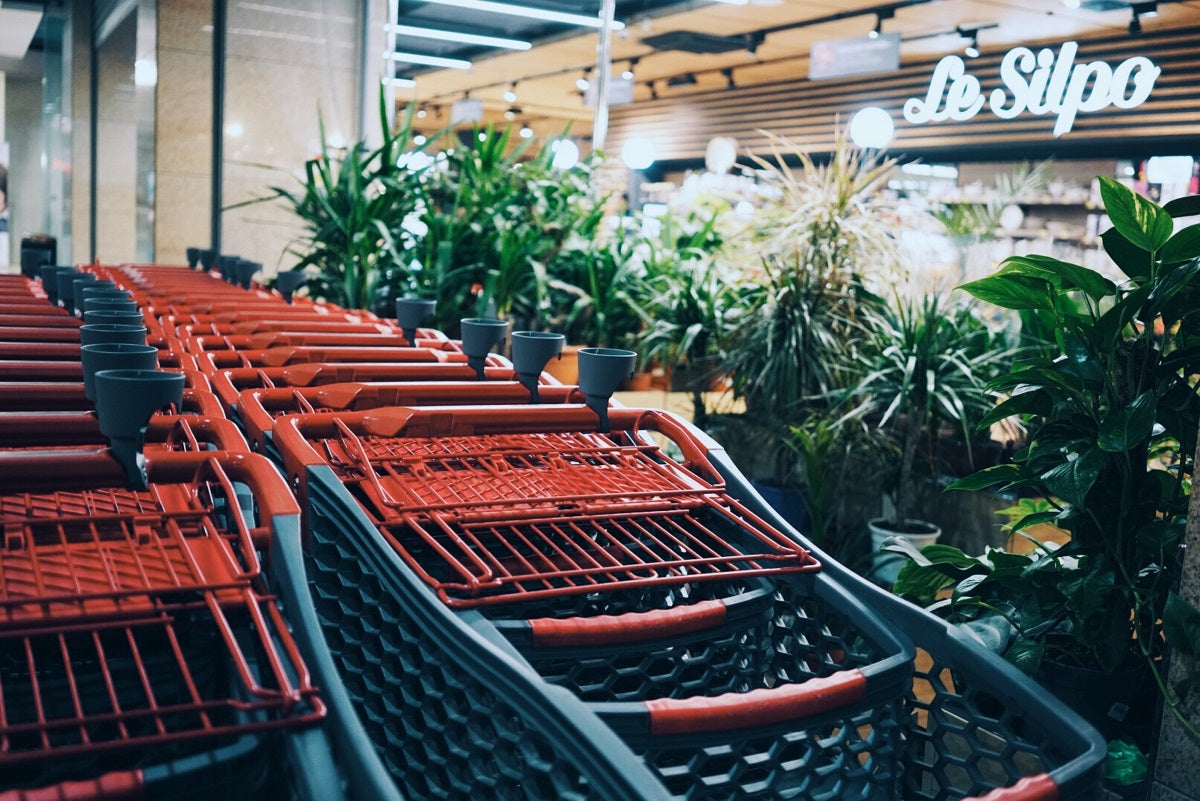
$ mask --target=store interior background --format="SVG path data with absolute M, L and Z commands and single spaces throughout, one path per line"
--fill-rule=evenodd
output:
M 753 173 L 705 170 L 711 141 L 732 138 L 742 166 L 747 152 L 770 153 L 764 130 L 780 133 L 818 154 L 829 149 L 836 129 L 867 104 L 885 108 L 897 128 L 884 153 L 906 163 L 891 186 L 898 207 L 985 199 L 998 176 L 1022 162 L 1052 160 L 1046 192 L 1021 200 L 1004 234 L 961 254 L 941 232 L 913 231 L 924 282 L 946 287 L 990 271 L 1008 254 L 1031 251 L 1099 267 L 1105 258 L 1095 239 L 1104 226 L 1093 178 L 1099 173 L 1137 184 L 1161 200 L 1195 190 L 1200 137 L 1200 0 L 1154 3 L 1111 0 L 747 0 L 741 5 L 710 0 L 617 0 L 615 17 L 626 25 L 611 36 L 611 81 L 619 95 L 610 109 L 603 150 L 612 155 L 612 183 L 640 202 L 668 205 L 697 187 L 752 194 Z M 324 142 L 334 147 L 377 136 L 380 86 L 398 110 L 412 102 L 419 111 L 418 130 L 428 136 L 446 128 L 456 110 L 476 110 L 479 122 L 526 129 L 539 140 L 566 135 L 584 152 L 594 147 L 596 30 L 519 21 L 489 31 L 487 19 L 470 20 L 477 32 L 532 39 L 524 52 L 444 44 L 421 52 L 441 58 L 470 57 L 470 69 L 447 69 L 384 58 L 391 49 L 419 47 L 388 25 L 448 26 L 463 11 L 417 0 L 109 0 L 38 2 L 0 3 L 0 163 L 7 164 L 8 242 L 0 234 L 0 273 L 18 273 L 20 238 L 37 233 L 55 238 L 59 263 L 184 263 L 185 248 L 200 245 L 265 263 L 267 276 L 295 264 L 286 249 L 299 227 L 283 208 L 272 204 L 239 205 L 293 182 Z M 913 127 L 900 114 L 905 98 L 923 95 L 938 59 L 956 53 L 991 88 L 1002 56 L 1013 47 L 1057 48 L 1077 40 L 1084 55 L 1112 61 L 1143 54 L 1164 68 L 1152 100 L 1141 108 L 1081 114 L 1072 130 L 1055 138 L 1052 115 L 1000 121 L 984 112 L 972 120 Z M 899 66 L 895 71 L 814 81 L 807 79 L 814 43 L 867 36 L 875 30 L 899 37 Z M 618 157 L 633 141 L 648 144 L 655 161 L 636 171 Z M 1177 762 L 1192 772 L 1179 786 L 1200 786 L 1200 760 L 1184 756 Z M 688 31 L 683 43 L 648 39 Z M 589 4 L 544 0 L 543 5 L 565 9 Z
M 466 107 L 485 122 L 522 128 L 542 140 L 567 134 L 585 153 L 592 145 L 598 35 L 594 29 L 475 13 L 471 30 L 532 41 L 524 51 L 412 39 L 388 24 L 452 27 L 459 12 L 453 5 L 401 0 L 267 3 L 220 0 L 99 0 L 92 2 L 5 2 L 0 9 L 0 141 L 8 145 L 9 236 L 6 271 L 17 270 L 21 236 L 45 233 L 55 238 L 61 261 L 182 263 L 186 246 L 220 242 L 222 249 L 264 262 L 268 273 L 292 266 L 286 248 L 297 228 L 284 212 L 270 204 L 236 207 L 274 185 L 285 185 L 320 148 L 320 122 L 333 146 L 375 135 L 380 82 L 400 108 L 412 101 L 420 110 L 419 129 L 432 135 Z M 1153 108 L 1080 115 L 1072 132 L 1055 138 L 1052 117 L 1030 117 L 1002 127 L 985 112 L 967 123 L 912 126 L 901 118 L 902 97 L 923 94 L 933 67 L 942 55 L 962 54 L 969 68 L 993 72 L 1012 46 L 1057 47 L 1064 41 L 1100 42 L 1118 55 L 1146 52 L 1185 82 L 1200 72 L 1196 40 L 1200 3 L 1111 0 L 904 0 L 900 2 L 747 0 L 743 3 L 664 0 L 618 0 L 614 17 L 626 24 L 611 35 L 610 117 L 604 151 L 616 155 L 631 140 L 649 148 L 656 160 L 645 170 L 613 180 L 641 202 L 667 202 L 705 173 L 705 148 L 714 137 L 736 140 L 741 165 L 747 152 L 768 152 L 762 129 L 782 134 L 819 154 L 835 130 L 865 104 L 885 107 L 897 126 L 886 153 L 916 164 L 894 182 L 897 193 L 921 204 L 979 197 L 1015 163 L 1053 158 L 1051 192 L 1026 204 L 1010 238 L 972 253 L 966 261 L 977 272 L 1024 248 L 1087 261 L 1103 257 L 1093 245 L 1098 220 L 1090 177 L 1103 173 L 1134 182 L 1153 156 L 1200 156 L 1200 129 L 1193 94 L 1161 77 Z M 808 81 L 809 56 L 815 42 L 866 36 L 873 31 L 899 38 L 900 68 L 894 73 Z M 385 52 L 401 49 L 471 61 L 470 69 L 450 69 L 382 58 Z M 1176 161 L 1169 183 L 1187 190 L 1192 162 Z M 736 168 L 707 182 L 735 190 L 747 180 Z M 924 243 L 934 262 L 952 260 L 946 243 Z M 963 55 L 968 45 L 978 45 L 978 59 Z M 546 7 L 573 9 L 578 3 L 546 3 Z M 930 281 L 953 280 L 935 268 Z M 226 32 L 214 41 L 214 24 Z

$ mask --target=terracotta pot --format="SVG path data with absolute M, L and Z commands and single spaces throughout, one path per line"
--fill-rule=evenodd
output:
M 582 346 L 574 345 L 565 345 L 561 353 L 561 358 L 550 359 L 544 370 L 564 385 L 578 385 L 578 353 Z
M 653 388 L 653 376 L 648 372 L 639 372 L 634 374 L 631 378 L 621 384 L 620 391 L 641 392 L 651 391 Z

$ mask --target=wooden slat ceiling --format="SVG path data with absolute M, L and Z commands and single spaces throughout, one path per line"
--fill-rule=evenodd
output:
M 728 80 L 721 70 L 731 69 L 738 88 L 805 78 L 808 68 L 808 54 L 814 41 L 864 36 L 877 24 L 873 10 L 890 4 L 881 0 L 751 0 L 740 6 L 696 0 L 674 6 L 675 13 L 654 12 L 625 18 L 626 28 L 612 35 L 613 74 L 619 74 L 635 58 L 635 103 L 650 102 L 654 92 L 662 102 L 725 88 Z M 415 101 L 431 111 L 421 124 L 432 131 L 447 124 L 450 103 L 467 95 L 482 100 L 488 120 L 502 125 L 509 104 L 502 94 L 516 82 L 518 122 L 530 125 L 539 136 L 556 135 L 569 123 L 573 135 L 585 138 L 590 134 L 593 114 L 574 84 L 585 68 L 596 63 L 597 32 L 585 30 L 524 52 L 495 51 L 474 61 L 471 70 L 433 70 L 416 75 L 416 89 L 398 89 L 397 102 Z M 983 26 L 978 34 L 979 45 L 986 58 L 1023 43 L 1126 36 L 1131 16 L 1129 6 L 1105 10 L 1088 10 L 1103 5 L 1118 5 L 1125 0 L 1084 0 L 1081 8 L 1070 8 L 1067 0 L 935 0 L 896 9 L 893 17 L 882 21 L 883 32 L 902 34 L 901 65 L 936 59 L 944 54 L 962 51 L 966 41 L 953 32 L 955 28 Z M 680 30 L 723 36 L 750 36 L 763 29 L 800 25 L 768 34 L 752 55 L 744 49 L 716 55 L 700 55 L 678 51 L 658 51 L 642 42 L 649 37 Z M 1158 3 L 1158 16 L 1141 18 L 1142 30 L 1148 33 L 1200 24 L 1200 0 Z M 690 73 L 696 77 L 693 85 L 667 87 L 668 79 Z M 813 25 L 805 22 L 839 15 L 845 17 Z M 465 22 L 472 12 L 462 11 Z

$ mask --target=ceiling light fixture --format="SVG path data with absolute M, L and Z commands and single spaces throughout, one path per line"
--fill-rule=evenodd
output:
M 382 78 L 382 84 L 398 88 L 414 88 L 416 84 L 415 80 L 405 78 L 394 77 L 390 78 Z
M 646 86 L 648 89 L 650 94 L 651 100 L 658 100 L 659 98 L 657 91 L 656 86 L 654 81 L 647 81 Z
M 753 33 L 746 36 L 746 49 L 747 57 L 751 59 L 758 59 L 757 51 L 759 47 L 764 41 L 765 35 L 761 33 Z
M 1140 35 L 1142 31 L 1139 15 L 1135 9 L 1131 8 L 1131 19 L 1128 26 L 1128 33 L 1131 37 Z
M 978 43 L 978 28 L 970 28 L 960 26 L 956 28 L 956 33 L 962 38 L 967 40 L 967 44 L 964 48 L 964 54 L 970 58 L 977 58 L 980 54 Z
M 747 4 L 748 0 L 712 0 L 712 2 L 723 4 L 742 6 Z
M 732 67 L 721 69 L 721 73 L 725 78 L 727 82 L 726 89 L 733 89 L 737 88 L 734 76 L 734 71 Z
M 512 104 L 517 100 L 517 96 L 516 89 L 517 83 L 515 81 L 511 83 L 509 88 L 503 93 L 502 97 L 507 103 Z
M 470 10 L 496 14 L 521 17 L 576 26 L 598 28 L 602 27 L 603 23 L 599 16 L 592 16 L 555 11 L 487 0 L 419 0 L 423 2 L 448 6 L 461 10 Z M 620 30 L 625 27 L 624 23 L 614 20 L 610 26 L 612 30 Z
M 882 28 L 883 20 L 894 18 L 894 9 L 882 9 L 876 13 L 876 23 L 872 31 L 868 33 L 869 38 L 878 38 L 882 33 Z
M 511 106 L 505 110 L 504 115 L 505 119 L 509 121 L 515 120 L 517 116 L 522 113 L 522 109 L 515 106 Z
M 532 48 L 532 42 L 496 36 L 480 35 L 456 31 L 427 28 L 399 24 L 386 26 L 386 30 L 399 35 L 420 38 L 524 51 Z
M 407 52 L 394 52 L 388 55 L 393 61 L 437 67 L 466 70 L 471 68 L 471 62 L 466 60 L 450 58 Z
M 669 78 L 667 83 L 668 87 L 675 87 L 697 85 L 697 79 L 693 73 L 687 73 Z
M 622 72 L 621 76 L 623 80 L 632 81 L 634 78 L 634 71 L 639 62 L 640 59 L 635 57 L 630 59 L 628 67 Z
M 586 92 L 590 86 L 590 78 L 591 68 L 586 68 L 580 78 L 576 80 L 575 85 L 580 92 Z
M 1157 17 L 1159 13 L 1157 7 L 1158 3 L 1156 1 L 1152 2 L 1138 2 L 1132 3 L 1133 12 L 1140 17 L 1151 18 Z

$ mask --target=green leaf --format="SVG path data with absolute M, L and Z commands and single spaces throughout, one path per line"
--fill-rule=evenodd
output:
M 941 591 L 954 583 L 954 579 L 931 567 L 922 567 L 911 560 L 902 566 L 892 588 L 892 592 L 919 605 L 925 606 L 933 602 Z
M 1052 401 L 1043 390 L 1034 389 L 1026 391 L 1020 391 L 993 407 L 980 421 L 977 427 L 981 430 L 994 423 L 1014 415 L 1025 415 L 1029 414 L 1044 415 L 1052 409 Z
M 1088 493 L 1098 477 L 1106 458 L 1099 449 L 1090 449 L 1081 453 L 1075 458 L 1048 471 L 1041 476 L 1050 491 L 1074 506 L 1082 506 Z
M 1168 643 L 1178 652 L 1191 656 L 1200 656 L 1200 611 L 1177 593 L 1171 591 L 1168 595 L 1163 614 L 1163 630 Z
M 947 487 L 947 491 L 958 490 L 975 491 L 1009 483 L 1022 478 L 1022 471 L 1018 465 L 1009 463 L 991 466 L 955 481 Z
M 1111 178 L 1099 176 L 1100 188 L 1106 211 L 1114 226 L 1133 244 L 1148 252 L 1156 252 L 1170 238 L 1173 228 L 1173 222 L 1170 215 L 1151 201 Z
M 1050 293 L 1051 285 L 1044 279 L 1025 275 L 997 273 L 987 277 L 964 284 L 959 287 L 980 300 L 1010 309 L 1036 309 L 1051 310 L 1053 306 Z
M 1157 398 L 1155 391 L 1151 390 L 1138 395 L 1128 406 L 1110 411 L 1100 423 L 1097 439 L 1097 446 L 1102 450 L 1115 453 L 1128 451 L 1149 437 L 1156 418 Z
M 1148 252 L 1134 245 L 1114 227 L 1107 230 L 1100 237 L 1105 251 L 1125 274 L 1130 278 L 1136 281 L 1146 281 L 1151 275 L 1151 264 Z
M 1200 195 L 1191 195 L 1174 199 L 1164 205 L 1163 209 L 1173 217 L 1187 217 L 1200 215 Z
M 1046 256 L 1031 254 L 1032 255 L 1010 257 L 1004 260 L 1000 272 L 1005 273 L 1026 275 L 1050 281 L 1059 291 L 1081 290 L 1095 300 L 1114 293 L 1116 288 L 1114 283 L 1100 274 L 1090 269 Z
M 1006 660 L 1028 675 L 1032 676 L 1036 674 L 1044 656 L 1045 644 L 1040 641 L 1019 637 L 1009 647 L 1004 655 Z
M 1186 227 L 1173 235 L 1163 246 L 1159 252 L 1159 256 L 1164 264 L 1182 262 L 1200 257 L 1200 224 L 1195 224 Z

